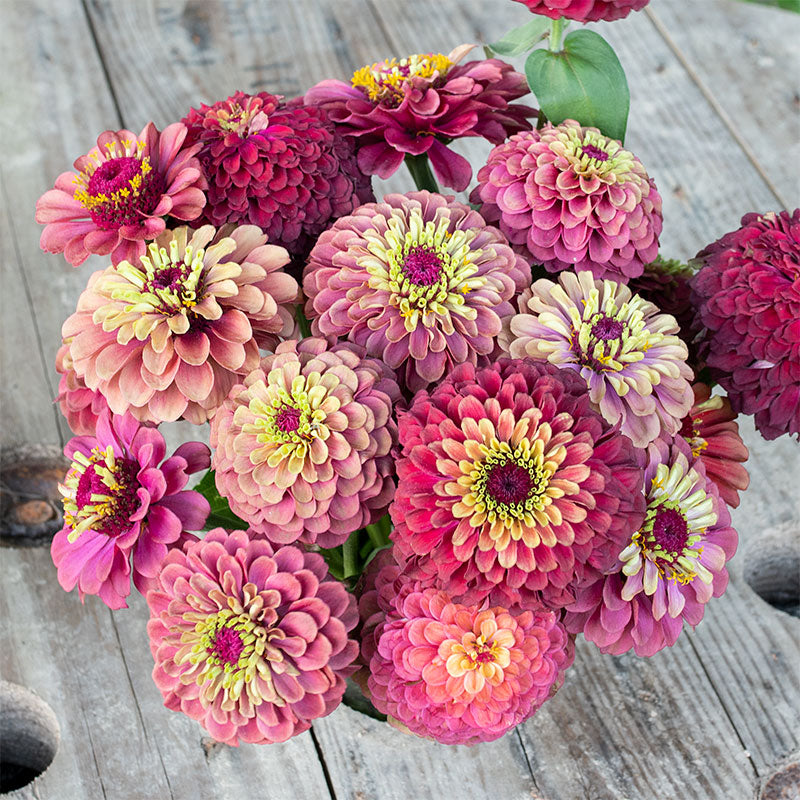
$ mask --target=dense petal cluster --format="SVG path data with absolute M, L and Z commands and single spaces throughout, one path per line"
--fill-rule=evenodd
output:
M 185 226 L 162 234 L 135 263 L 126 261 L 94 273 L 79 300 L 77 311 L 63 324 L 62 333 L 74 371 L 90 390 L 102 393 L 114 413 L 130 412 L 140 420 L 172 421 L 182 417 L 199 424 L 211 417 L 238 379 L 259 365 L 259 345 L 270 346 L 294 330 L 292 309 L 300 287 L 281 267 L 289 261 L 285 249 L 266 244 L 266 237 L 255 225 L 217 231 L 210 225 L 192 231 Z
M 685 343 L 678 338 L 678 327 L 674 317 L 659 312 L 655 305 L 634 294 L 625 286 L 609 280 L 595 280 L 591 272 L 575 274 L 564 272 L 556 282 L 541 278 L 520 299 L 520 313 L 513 317 L 500 339 L 501 348 L 515 358 L 530 357 L 579 373 L 588 387 L 590 400 L 610 424 L 620 422 L 622 431 L 639 447 L 644 447 L 661 435 L 673 436 L 694 402 L 691 387 L 692 371 L 686 363 L 688 352 Z
M 701 269 L 692 281 L 692 287 L 704 330 L 701 337 L 700 355 L 705 358 L 714 378 L 724 387 L 736 412 L 755 415 L 755 425 L 766 439 L 773 439 L 785 433 L 800 435 L 800 208 L 791 213 L 749 214 L 742 218 L 741 228 L 724 236 L 697 256 Z
M 572 633 L 582 633 L 605 653 L 620 654 L 633 648 L 639 656 L 649 656 L 676 642 L 685 622 L 694 628 L 702 619 L 707 601 L 725 592 L 729 577 L 725 565 L 735 553 L 738 541 L 737 533 L 730 525 L 730 515 L 713 482 L 707 479 L 702 462 L 693 458 L 690 447 L 680 436 L 670 445 L 661 439 L 649 447 L 645 483 L 648 504 L 644 523 L 633 535 L 628 545 L 621 551 L 617 567 L 606 575 L 578 587 L 576 602 L 566 610 L 565 624 Z
M 451 140 L 466 137 L 482 137 L 497 145 L 513 133 L 531 128 L 526 118 L 535 116 L 535 109 L 513 102 L 529 92 L 525 77 L 508 64 L 493 58 L 462 64 L 458 63 L 475 45 L 462 45 L 448 54 L 415 54 L 402 59 L 392 58 L 355 71 L 350 85 L 336 80 L 323 80 L 304 95 L 306 102 L 321 103 L 341 127 L 358 140 L 358 164 L 365 173 L 387 178 L 399 168 L 406 156 L 427 155 L 435 173 L 441 183 L 458 191 L 465 190 L 473 174 L 469 162 L 447 146 Z
M 344 542 L 353 531 L 382 517 L 394 494 L 394 467 L 390 452 L 397 440 L 397 429 L 392 414 L 393 405 L 400 400 L 399 388 L 389 370 L 381 362 L 363 357 L 364 351 L 344 343 L 331 347 L 325 339 L 311 338 L 283 343 L 239 384 L 235 385 L 212 421 L 211 434 L 217 488 L 229 501 L 234 512 L 274 542 L 287 543 L 299 540 L 331 548 Z
M 205 204 L 205 183 L 196 154 L 200 147 L 186 142 L 187 128 L 181 123 L 171 124 L 160 133 L 150 122 L 138 136 L 127 130 L 103 132 L 97 139 L 97 146 L 74 162 L 75 172 L 64 172 L 57 178 L 54 189 L 47 191 L 36 204 L 36 221 L 45 225 L 40 241 L 41 248 L 48 252 L 63 253 L 68 262 L 77 267 L 91 254 L 110 255 L 114 265 L 126 260 L 134 261 L 146 251 L 145 242 L 157 238 L 166 228 L 165 218 L 193 220 L 199 216 Z
M 283 105 L 281 98 L 264 92 L 253 95 L 238 92 L 226 100 L 192 109 L 183 121 L 189 129 L 189 141 L 199 143 L 199 159 L 208 183 L 208 200 L 202 219 L 214 225 L 251 223 L 261 227 L 272 243 L 283 246 L 294 256 L 305 257 L 315 237 L 335 219 L 349 213 L 360 204 L 374 199 L 370 180 L 357 167 L 354 141 L 341 133 L 322 108 L 296 101 Z
M 612 21 L 627 17 L 630 12 L 641 10 L 648 4 L 650 0 L 515 0 L 526 5 L 531 12 L 555 19 L 563 17 L 581 22 Z
M 478 172 L 478 185 L 470 196 L 473 203 L 481 203 L 480 211 L 489 222 L 495 222 L 519 251 L 552 272 L 568 269 L 593 271 L 596 276 L 626 280 L 641 275 L 644 265 L 656 259 L 662 226 L 661 197 L 638 158 L 595 128 L 583 127 L 572 119 L 557 126 L 547 124 L 540 130 L 517 134 L 491 151 L 487 164 Z
M 420 392 L 400 421 L 401 456 L 397 465 L 399 483 L 391 512 L 395 528 L 392 537 L 399 555 L 412 561 L 406 568 L 411 577 L 424 577 L 432 569 L 439 585 L 460 601 L 477 604 L 490 594 L 490 602 L 508 606 L 543 602 L 554 609 L 572 600 L 568 585 L 577 578 L 610 568 L 630 534 L 643 520 L 642 475 L 632 443 L 592 409 L 583 381 L 574 373 L 528 360 L 502 359 L 486 368 L 460 365 L 431 393 Z
M 80 435 L 94 435 L 98 420 L 102 413 L 109 411 L 107 402 L 100 392 L 89 389 L 74 370 L 69 352 L 69 345 L 65 342 L 59 349 L 56 356 L 56 370 L 61 376 L 59 383 L 59 393 L 56 399 L 61 411 L 73 433 Z
M 155 428 L 142 426 L 130 415 L 121 416 L 104 413 L 98 418 L 95 435 L 73 437 L 63 451 L 72 462 L 60 487 L 64 509 L 64 526 L 53 539 L 51 552 L 61 586 L 68 592 L 77 585 L 81 598 L 86 594 L 96 595 L 111 608 L 125 607 L 132 577 L 137 589 L 144 592 L 151 586 L 170 548 L 178 547 L 187 537 L 186 531 L 201 530 L 209 513 L 209 502 L 198 492 L 184 490 L 189 475 L 209 467 L 210 455 L 208 446 L 197 442 L 183 444 L 167 460 L 165 440 Z
M 151 616 L 147 627 L 155 663 L 153 677 L 168 707 L 199 721 L 215 739 L 228 744 L 281 742 L 308 729 L 312 720 L 328 714 L 340 703 L 359 646 L 347 636 L 359 621 L 354 599 L 340 583 L 330 578 L 322 556 L 293 547 L 273 548 L 270 543 L 243 531 L 229 532 L 217 527 L 202 539 L 170 553 L 158 577 L 158 585 L 146 594 Z
M 512 299 L 530 283 L 530 268 L 524 260 L 512 251 L 502 234 L 466 205 L 440 195 L 422 191 L 387 195 L 381 203 L 363 205 L 352 215 L 341 219 L 320 237 L 309 258 L 304 277 L 304 291 L 308 298 L 306 311 L 315 333 L 346 337 L 397 371 L 401 385 L 415 392 L 442 378 L 453 366 L 492 353 L 503 318 L 513 314 Z

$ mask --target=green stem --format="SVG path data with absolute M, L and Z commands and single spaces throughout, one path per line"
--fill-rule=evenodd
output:
M 550 25 L 549 44 L 549 49 L 553 52 L 560 52 L 562 49 L 562 39 L 564 27 L 564 18 L 558 18 L 551 21 Z
M 354 531 L 343 545 L 343 573 L 345 578 L 349 578 L 358 573 L 357 558 L 358 560 L 358 531 Z
M 372 543 L 376 549 L 384 547 L 390 544 L 391 521 L 390 516 L 387 514 L 375 523 L 367 525 L 365 529 Z
M 310 324 L 305 316 L 302 303 L 297 306 L 296 313 L 296 319 L 300 328 L 302 338 L 306 338 L 312 335 Z
M 427 190 L 434 193 L 440 192 L 437 182 L 431 170 L 427 154 L 424 153 L 419 155 L 406 154 L 405 159 L 405 163 L 418 190 Z

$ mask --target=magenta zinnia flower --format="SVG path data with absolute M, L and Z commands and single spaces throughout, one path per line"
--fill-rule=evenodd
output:
M 284 342 L 239 384 L 234 387 L 212 421 L 211 434 L 217 487 L 235 513 L 274 542 L 289 543 L 298 540 L 331 548 L 344 542 L 353 531 L 382 517 L 394 493 L 392 450 L 398 439 L 391 407 L 400 400 L 399 389 L 389 370 L 377 360 L 363 358 L 363 351 L 345 343 L 331 346 L 322 338 Z
M 62 332 L 74 370 L 90 389 L 102 393 L 115 414 L 129 411 L 140 420 L 173 421 L 182 417 L 199 424 L 209 419 L 234 384 L 259 364 L 259 345 L 270 347 L 294 329 L 292 308 L 300 287 L 281 267 L 288 262 L 288 253 L 282 248 L 266 244 L 266 237 L 255 225 L 217 231 L 210 225 L 193 231 L 185 227 L 163 233 L 134 264 L 126 261 L 93 274 L 75 312 L 64 324 Z
M 553 611 L 508 610 L 502 607 L 478 608 L 454 603 L 446 593 L 431 588 L 401 592 L 382 608 L 383 618 L 374 631 L 376 649 L 370 660 L 368 686 L 371 701 L 394 725 L 446 744 L 472 744 L 496 739 L 533 715 L 563 681 L 563 674 L 574 658 L 572 642 Z
M 638 528 L 620 554 L 617 567 L 607 575 L 583 583 L 578 589 L 575 603 L 568 608 L 565 623 L 572 633 L 582 632 L 606 653 L 619 654 L 632 649 L 640 656 L 649 656 L 675 643 L 686 621 L 692 628 L 702 620 L 706 602 L 724 592 L 729 579 L 725 565 L 735 553 L 738 541 L 737 533 L 730 525 L 730 515 L 713 482 L 707 479 L 702 462 L 693 458 L 690 447 L 680 436 L 669 446 L 661 439 L 649 447 L 645 481 L 648 505 L 644 524 Z
M 273 548 L 267 540 L 251 537 L 251 532 L 214 529 L 202 540 L 171 552 L 159 574 L 157 586 L 146 594 L 151 615 L 148 632 L 155 663 L 153 677 L 169 708 L 199 721 L 215 739 L 236 746 L 241 742 L 266 743 L 282 742 L 308 729 L 312 720 L 331 713 L 340 702 L 359 646 L 347 636 L 359 621 L 354 599 L 341 584 L 329 577 L 322 556 L 293 547 Z
M 520 299 L 520 314 L 513 317 L 500 339 L 501 348 L 516 358 L 528 357 L 552 363 L 562 368 L 578 372 L 588 386 L 591 402 L 611 424 L 621 423 L 621 430 L 639 447 L 645 447 L 660 435 L 673 436 L 694 402 L 691 387 L 692 371 L 686 363 L 687 347 L 677 336 L 678 326 L 673 316 L 659 313 L 654 305 L 635 295 L 625 286 L 609 280 L 595 280 L 590 272 L 575 274 L 566 272 L 559 275 L 558 283 L 540 278 Z
M 155 428 L 142 426 L 130 415 L 121 416 L 105 413 L 98 418 L 96 435 L 73 437 L 63 451 L 72 463 L 60 488 L 63 499 L 65 525 L 52 540 L 51 552 L 61 586 L 68 592 L 77 585 L 82 600 L 86 594 L 98 595 L 109 608 L 127 608 L 125 599 L 130 593 L 131 576 L 137 589 L 143 593 L 149 588 L 169 549 L 180 545 L 186 538 L 186 531 L 202 529 L 209 512 L 209 502 L 196 491 L 184 491 L 189 475 L 208 468 L 210 457 L 208 446 L 197 442 L 183 444 L 165 461 L 166 447 L 163 437 Z
M 490 602 L 506 605 L 540 603 L 556 609 L 572 599 L 567 586 L 577 576 L 610 568 L 631 531 L 641 523 L 643 507 L 641 492 L 642 471 L 630 440 L 611 427 L 591 407 L 583 381 L 570 372 L 527 360 L 502 359 L 479 370 L 467 363 L 456 368 L 434 391 L 418 393 L 408 412 L 400 417 L 401 457 L 397 464 L 399 483 L 391 512 L 395 528 L 391 538 L 403 558 L 419 557 L 418 568 L 412 563 L 405 568 L 413 578 L 435 570 L 438 584 L 461 602 L 477 603 L 490 594 Z
M 59 383 L 59 393 L 56 399 L 63 415 L 66 419 L 71 430 L 78 435 L 94 435 L 99 417 L 105 412 L 110 412 L 107 402 L 102 394 L 88 388 L 74 370 L 69 352 L 69 345 L 65 342 L 59 349 L 56 356 L 56 370 L 61 376 Z
M 563 17 L 581 22 L 612 21 L 627 17 L 630 12 L 641 10 L 648 4 L 650 0 L 515 0 L 526 5 L 531 12 L 555 19 Z
M 691 283 L 704 330 L 701 336 L 700 355 L 705 358 L 714 378 L 725 388 L 735 412 L 755 415 L 755 425 L 766 439 L 773 439 L 785 433 L 800 435 L 800 208 L 791 213 L 746 214 L 738 231 L 727 234 L 700 253 L 697 258 L 702 267 Z
M 342 218 L 320 237 L 309 258 L 304 277 L 304 290 L 308 299 L 306 311 L 315 333 L 349 338 L 396 370 L 402 385 L 415 392 L 442 378 L 455 365 L 492 353 L 502 320 L 514 312 L 510 300 L 530 283 L 530 267 L 512 251 L 502 234 L 466 205 L 440 195 L 422 191 L 387 195 L 381 203 L 363 205 L 351 216 Z
M 478 185 L 470 196 L 473 203 L 482 203 L 481 212 L 490 223 L 496 222 L 518 251 L 551 272 L 567 269 L 590 270 L 597 276 L 626 280 L 641 274 L 644 265 L 656 259 L 662 223 L 660 196 L 640 161 L 618 142 L 603 135 L 595 128 L 583 128 L 575 120 L 568 120 L 557 126 L 546 124 L 542 130 L 520 133 L 494 149 L 478 174 Z
M 138 135 L 126 130 L 104 132 L 97 138 L 97 146 L 73 163 L 77 172 L 64 172 L 56 179 L 55 188 L 45 193 L 37 202 L 36 221 L 46 225 L 39 244 L 47 252 L 62 253 L 73 266 L 81 265 L 90 254 L 110 255 L 113 264 L 126 260 L 133 261 L 146 252 L 145 242 L 157 238 L 166 228 L 165 218 L 192 220 L 198 217 L 205 203 L 205 183 L 196 157 L 199 147 L 185 144 L 188 129 L 181 123 L 171 124 L 160 134 L 152 122 Z
M 355 72 L 350 85 L 337 80 L 323 80 L 305 94 L 305 101 L 322 104 L 345 130 L 358 139 L 358 164 L 365 173 L 387 178 L 399 168 L 406 156 L 427 155 L 439 182 L 460 192 L 466 188 L 473 174 L 469 162 L 446 146 L 451 140 L 466 137 L 482 137 L 495 144 L 502 142 L 511 134 L 531 128 L 526 119 L 536 115 L 535 109 L 511 102 L 529 93 L 525 77 L 500 60 L 490 59 L 458 64 L 474 45 L 462 45 L 448 54 L 415 54 L 399 60 L 394 58 L 367 66 Z
M 314 239 L 335 219 L 351 212 L 362 203 L 374 200 L 370 181 L 357 167 L 354 142 L 342 134 L 323 109 L 297 101 L 284 105 L 279 97 L 263 92 L 253 95 L 237 92 L 226 100 L 192 109 L 183 121 L 189 127 L 189 141 L 199 142 L 199 158 L 209 184 L 208 201 L 202 218 L 217 226 L 227 223 L 252 223 L 262 228 L 271 242 L 285 247 L 295 256 L 305 257 Z

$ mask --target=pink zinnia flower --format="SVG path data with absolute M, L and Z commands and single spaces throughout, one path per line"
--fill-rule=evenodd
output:
M 715 483 L 721 498 L 731 507 L 739 507 L 739 490 L 744 491 L 749 486 L 749 475 L 743 464 L 749 458 L 749 453 L 741 438 L 736 421 L 737 414 L 732 410 L 729 400 L 720 396 L 711 396 L 711 388 L 704 383 L 694 383 L 694 404 L 690 412 L 683 421 L 680 433 L 689 443 L 693 456 L 702 462 L 708 479 Z
M 735 412 L 755 415 L 755 425 L 767 440 L 785 434 L 800 435 L 800 208 L 791 213 L 746 214 L 739 230 L 727 234 L 704 250 L 696 258 L 702 267 L 691 283 L 704 330 L 701 336 L 700 355 L 704 356 L 714 378 L 725 388 Z
M 351 212 L 362 203 L 374 199 L 370 181 L 357 167 L 354 142 L 345 136 L 322 109 L 298 100 L 283 105 L 280 97 L 263 92 L 254 95 L 238 92 L 226 100 L 192 109 L 183 121 L 189 128 L 189 141 L 199 143 L 199 159 L 209 184 L 207 204 L 202 218 L 218 227 L 226 223 L 252 223 L 262 228 L 272 243 L 286 247 L 292 255 L 304 258 L 317 235 L 329 226 L 331 221 Z
M 526 119 L 537 114 L 533 108 L 511 102 L 529 93 L 525 77 L 500 60 L 488 59 L 462 64 L 458 63 L 475 45 L 461 45 L 449 54 L 415 54 L 399 60 L 394 58 L 367 66 L 355 72 L 350 85 L 337 80 L 323 80 L 305 94 L 306 102 L 320 103 L 329 110 L 331 117 L 359 141 L 358 164 L 365 173 L 387 178 L 399 168 L 405 157 L 427 154 L 436 176 L 443 185 L 460 191 L 466 188 L 473 174 L 469 162 L 446 146 L 452 139 L 480 136 L 497 145 L 513 133 L 531 128 Z
M 649 447 L 645 483 L 648 505 L 644 524 L 636 530 L 627 546 L 620 552 L 618 565 L 608 574 L 579 585 L 575 603 L 568 608 L 565 623 L 572 633 L 582 632 L 605 653 L 620 654 L 633 648 L 639 656 L 649 656 L 675 643 L 686 621 L 692 628 L 702 620 L 706 602 L 724 592 L 729 579 L 725 565 L 735 553 L 738 541 L 737 533 L 730 525 L 730 515 L 713 482 L 708 479 L 701 461 L 693 458 L 689 445 L 679 436 L 669 445 L 661 439 Z
M 482 203 L 480 211 L 489 222 L 496 223 L 518 251 L 551 272 L 567 269 L 590 270 L 597 276 L 625 280 L 641 275 L 644 265 L 656 259 L 662 226 L 661 197 L 638 158 L 595 128 L 583 128 L 575 120 L 567 120 L 556 127 L 549 123 L 540 130 L 520 133 L 494 149 L 478 174 L 478 185 L 470 196 L 473 203 Z
M 61 376 L 59 383 L 59 393 L 56 399 L 63 415 L 66 419 L 71 430 L 78 435 L 94 435 L 99 417 L 105 412 L 109 412 L 108 404 L 102 394 L 88 388 L 74 370 L 69 352 L 69 345 L 65 342 L 59 349 L 56 356 L 56 370 Z
M 284 342 L 239 384 L 235 385 L 212 421 L 211 434 L 217 488 L 229 501 L 234 512 L 274 542 L 289 543 L 298 540 L 331 548 L 344 542 L 350 533 L 383 517 L 394 493 L 392 448 L 397 442 L 397 428 L 392 416 L 393 405 L 401 399 L 394 375 L 379 361 L 364 358 L 364 351 L 347 344 L 330 345 L 322 338 L 308 338 Z
M 97 421 L 96 435 L 73 437 L 63 451 L 72 463 L 60 488 L 63 499 L 65 524 L 52 541 L 51 552 L 61 586 L 68 592 L 77 585 L 82 600 L 86 594 L 98 595 L 109 608 L 127 608 L 125 599 L 130 593 L 131 576 L 137 589 L 143 593 L 149 588 L 169 549 L 180 545 L 187 537 L 186 530 L 201 530 L 209 513 L 209 502 L 196 491 L 184 491 L 189 475 L 208 468 L 210 457 L 208 446 L 197 442 L 183 444 L 165 461 L 166 447 L 163 437 L 155 428 L 142 426 L 130 415 L 121 416 L 104 413 Z
M 502 607 L 478 608 L 454 603 L 446 592 L 408 587 L 381 604 L 382 619 L 374 630 L 375 650 L 369 661 L 368 690 L 372 703 L 398 727 L 446 744 L 470 744 L 495 740 L 533 715 L 563 682 L 564 671 L 571 665 L 575 652 L 570 638 L 552 611 L 508 610 Z M 391 567 L 389 576 L 378 575 L 378 584 L 397 585 Z M 384 599 L 378 591 L 379 602 Z
M 644 447 L 661 435 L 673 436 L 694 402 L 691 387 L 692 371 L 686 363 L 688 352 L 685 343 L 678 338 L 678 326 L 673 316 L 659 313 L 657 307 L 635 295 L 625 286 L 609 280 L 595 280 L 591 272 L 574 273 L 565 272 L 558 276 L 558 283 L 540 278 L 520 299 L 520 313 L 512 318 L 500 339 L 501 348 L 516 358 L 528 357 L 552 363 L 562 368 L 579 373 L 588 388 L 591 402 L 611 425 L 621 422 L 621 430 L 639 447 Z
M 135 263 L 125 261 L 93 274 L 79 301 L 77 311 L 64 323 L 62 331 L 76 375 L 92 390 L 102 393 L 114 413 L 129 411 L 140 420 L 173 421 L 183 417 L 199 425 L 211 416 L 237 381 L 259 365 L 259 345 L 270 347 L 294 329 L 292 309 L 300 287 L 281 267 L 289 261 L 285 249 L 266 244 L 266 236 L 254 225 L 219 231 L 208 225 L 193 232 L 185 226 L 162 234 Z
M 641 10 L 648 4 L 650 0 L 515 0 L 526 5 L 531 12 L 555 19 L 563 17 L 581 22 L 612 21 L 627 17 L 630 12 Z
M 169 554 L 147 599 L 151 615 L 148 632 L 155 663 L 153 678 L 165 700 L 165 706 L 199 721 L 216 740 L 235 746 L 240 742 L 265 743 L 282 742 L 308 729 L 312 720 L 330 714 L 339 704 L 359 646 L 347 636 L 359 621 L 354 600 L 341 583 L 330 578 L 322 556 L 293 547 L 274 548 L 267 540 L 252 537 L 252 532 L 238 531 L 230 533 L 218 527 L 199 540 Z
M 433 570 L 440 586 L 461 602 L 476 603 L 491 595 L 490 602 L 510 606 L 521 602 L 559 608 L 572 599 L 567 586 L 577 577 L 610 568 L 631 532 L 641 523 L 643 508 L 641 493 L 642 472 L 632 443 L 592 409 L 583 381 L 570 372 L 528 360 L 503 359 L 479 370 L 467 363 L 456 368 L 434 391 L 419 393 L 399 422 L 401 456 L 397 464 L 399 483 L 391 512 L 395 527 L 392 538 L 400 555 L 413 561 L 406 568 L 411 577 L 425 577 Z
M 512 299 L 530 283 L 530 269 L 526 262 L 512 251 L 502 234 L 466 205 L 444 196 L 423 191 L 387 195 L 381 203 L 363 205 L 353 215 L 341 219 L 320 237 L 309 258 L 304 277 L 307 313 L 315 333 L 349 338 L 397 371 L 401 384 L 413 393 L 440 379 L 456 365 L 492 353 L 503 318 L 513 314 Z
M 45 193 L 37 202 L 36 221 L 46 225 L 39 244 L 47 252 L 62 253 L 73 266 L 81 265 L 90 254 L 111 255 L 112 264 L 135 260 L 146 252 L 145 242 L 156 238 L 166 229 L 165 219 L 192 220 L 198 217 L 205 203 L 205 184 L 196 155 L 200 147 L 185 145 L 187 130 L 182 123 L 171 124 L 160 133 L 150 122 L 138 136 L 127 130 L 103 132 L 97 139 L 97 146 L 74 162 L 75 172 L 64 172 L 56 179 L 55 188 Z

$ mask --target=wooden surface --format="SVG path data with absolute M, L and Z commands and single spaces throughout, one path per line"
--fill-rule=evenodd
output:
M 768 554 L 773 530 L 800 532 L 798 445 L 792 441 L 762 442 L 747 419 L 741 424 L 751 451 L 752 484 L 733 518 L 744 542 L 732 564 L 732 585 L 724 597 L 711 603 L 699 628 L 650 660 L 605 657 L 583 642 L 563 690 L 533 719 L 495 744 L 450 748 L 411 738 L 343 707 L 285 746 L 232 748 L 214 744 L 194 722 L 164 708 L 149 675 L 152 665 L 145 634 L 146 610 L 140 599 L 126 612 L 111 613 L 93 597 L 84 605 L 59 589 L 47 550 L 0 550 L 0 676 L 31 688 L 51 705 L 61 725 L 61 745 L 49 771 L 19 795 L 47 800 L 198 798 L 435 798 L 575 800 L 743 800 L 752 796 L 800 747 L 800 621 L 763 601 L 742 578 L 744 570 Z M 140 130 L 150 118 L 162 127 L 201 101 L 212 102 L 236 90 L 266 90 L 292 96 L 323 77 L 347 78 L 356 67 L 390 55 L 450 49 L 463 41 L 490 42 L 529 17 L 523 6 L 504 0 L 1 0 L 0 222 L 2 369 L 0 401 L 3 446 L 60 442 L 70 434 L 51 404 L 58 380 L 52 367 L 62 322 L 72 310 L 93 263 L 75 270 L 60 257 L 40 253 L 33 210 L 36 199 L 106 127 Z M 798 205 L 798 147 L 800 143 L 800 21 L 792 15 L 730 0 L 654 0 L 646 11 L 598 29 L 614 44 L 629 78 L 632 106 L 627 144 L 640 156 L 664 196 L 663 253 L 684 258 L 738 224 L 741 214 Z M 479 141 L 458 144 L 477 167 L 489 149 Z M 412 188 L 405 175 L 399 174 L 375 190 Z

